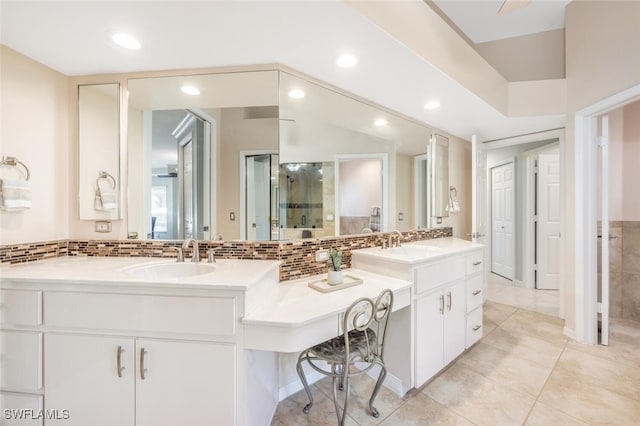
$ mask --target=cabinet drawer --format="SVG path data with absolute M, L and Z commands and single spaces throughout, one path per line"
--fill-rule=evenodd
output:
M 469 275 L 474 273 L 483 271 L 483 259 L 484 251 L 480 250 L 466 256 L 466 274 Z
M 40 325 L 42 322 L 42 294 L 40 291 L 20 290 L 10 290 L 0 290 L 0 324 L 25 325 Z
M 198 334 L 218 336 L 233 336 L 235 332 L 236 313 L 235 308 L 235 297 L 192 297 L 110 294 L 98 293 L 44 292 L 45 304 L 44 318 L 46 326 L 82 329 L 123 330 L 141 332 L 156 332 Z
M 472 278 L 468 278 L 466 283 L 467 289 L 466 303 L 467 303 L 466 311 L 470 312 L 478 307 L 482 305 L 483 299 L 483 284 L 484 280 L 482 275 L 478 275 Z
M 43 397 L 40 395 L 31 395 L 6 392 L 0 392 L 0 415 L 2 415 L 3 420 L 1 424 L 4 426 L 42 426 L 43 422 L 43 418 L 38 418 L 37 414 L 43 409 Z M 21 409 L 24 416 L 21 420 L 19 417 Z M 32 410 L 28 413 L 23 410 Z M 4 410 L 9 410 L 8 412 Z
M 483 310 L 481 306 L 473 311 L 467 314 L 467 321 L 466 344 L 466 348 L 468 348 L 478 341 L 483 335 Z
M 415 272 L 416 292 L 418 294 L 437 287 L 443 284 L 448 283 L 463 278 L 465 273 L 465 257 L 457 257 L 452 259 L 435 263 L 428 264 L 417 268 Z
M 42 388 L 42 333 L 34 332 L 12 331 L 4 330 L 0 332 L 0 341 L 1 345 L 0 354 L 0 387 L 4 389 L 37 392 Z

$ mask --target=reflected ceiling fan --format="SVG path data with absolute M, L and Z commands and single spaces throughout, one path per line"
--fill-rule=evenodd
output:
M 498 11 L 498 15 L 504 15 L 508 13 L 522 8 L 528 5 L 533 0 L 505 0 L 502 5 Z

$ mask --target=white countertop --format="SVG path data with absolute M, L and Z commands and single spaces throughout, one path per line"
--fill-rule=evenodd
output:
M 407 243 L 403 243 L 402 247 L 385 249 L 378 247 L 355 250 L 352 250 L 352 256 L 356 257 L 362 255 L 368 256 L 400 263 L 412 264 L 439 259 L 454 254 L 480 249 L 484 245 L 453 237 L 446 237 L 419 241 Z
M 409 306 L 411 302 L 411 282 L 387 277 L 358 269 L 346 269 L 345 273 L 363 279 L 362 284 L 326 293 L 320 292 L 308 286 L 310 281 L 326 278 L 326 274 L 284 282 L 272 288 L 263 296 L 262 303 L 242 320 L 244 327 L 245 347 L 251 349 L 268 350 L 282 352 L 296 352 L 337 335 L 340 316 L 352 302 L 361 297 L 376 298 L 383 289 L 391 289 L 394 293 L 394 311 Z
M 243 324 L 268 324 L 272 326 L 293 327 L 303 326 L 311 322 L 343 312 L 353 301 L 361 297 L 376 298 L 383 289 L 391 289 L 394 293 L 411 288 L 411 282 L 387 277 L 357 269 L 345 269 L 344 273 L 363 279 L 362 284 L 326 293 L 320 292 L 308 286 L 309 282 L 327 277 L 325 275 L 304 278 L 281 283 L 273 289 L 271 294 L 264 296 L 269 300 L 251 314 L 244 317 Z
M 267 274 L 278 269 L 280 261 L 270 260 L 247 260 L 225 259 L 217 260 L 211 273 L 178 277 L 147 277 L 126 273 L 137 266 L 174 263 L 176 259 L 166 258 L 132 257 L 76 257 L 70 256 L 19 264 L 0 266 L 0 277 L 2 282 L 25 283 L 54 283 L 96 285 L 111 285 L 144 286 L 200 289 L 245 290 L 257 283 Z

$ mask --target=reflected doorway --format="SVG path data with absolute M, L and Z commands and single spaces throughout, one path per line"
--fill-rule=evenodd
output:
M 266 153 L 260 152 L 241 152 L 242 186 L 241 191 L 244 203 L 242 234 L 241 238 L 253 241 L 279 240 L 279 225 L 278 208 L 280 195 L 279 190 L 279 157 L 277 153 L 270 152 Z

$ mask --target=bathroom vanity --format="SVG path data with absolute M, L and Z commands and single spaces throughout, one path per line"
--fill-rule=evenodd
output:
M 482 337 L 482 309 L 485 281 L 482 245 L 455 238 L 442 238 L 411 243 L 387 249 L 375 248 L 352 251 L 352 266 L 370 271 L 413 282 L 412 311 L 394 317 L 389 330 L 389 348 L 385 359 L 396 380 L 395 389 L 397 393 L 403 393 L 414 387 L 420 387 Z
M 268 425 L 274 412 L 284 380 L 278 366 L 304 348 L 336 335 L 340 314 L 351 302 L 360 297 L 376 297 L 383 288 L 391 288 L 396 295 L 395 311 L 411 304 L 411 283 L 356 269 L 349 272 L 364 280 L 361 285 L 331 293 L 320 293 L 306 286 L 313 277 L 278 284 L 278 261 L 240 260 L 220 260 L 214 264 L 128 258 L 66 257 L 2 268 L 0 333 L 2 341 L 0 392 L 3 407 L 45 410 L 45 424 L 86 425 Z M 42 419 L 33 419 L 32 425 L 42 424 Z

